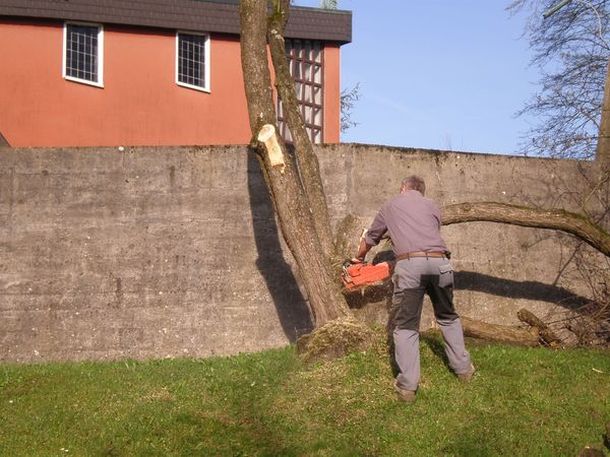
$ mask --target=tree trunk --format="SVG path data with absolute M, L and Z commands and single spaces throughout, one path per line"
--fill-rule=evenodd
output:
M 530 227 L 559 230 L 576 236 L 610 258 L 610 236 L 605 230 L 582 215 L 561 210 L 546 210 L 492 202 L 480 202 L 478 203 L 465 203 L 450 205 L 443 208 L 443 224 L 447 225 L 466 222 L 483 221 L 495 222 Z
M 599 135 L 596 154 L 596 160 L 599 170 L 602 175 L 610 171 L 610 62 L 609 60 L 607 71 L 603 101 L 601 118 Z
M 276 76 L 276 87 L 284 108 L 284 116 L 292 137 L 300 175 L 313 218 L 316 231 L 320 240 L 323 253 L 327 256 L 331 255 L 333 251 L 332 234 L 326 200 L 317 157 L 314 152 L 302 118 L 300 112 L 293 79 L 290 74 L 286 54 L 284 36 L 284 29 L 289 13 L 289 0 L 274 0 L 274 11 L 269 22 L 268 39 L 274 68 Z
M 311 212 L 299 178 L 294 156 L 288 154 L 282 139 L 277 134 L 277 121 L 272 96 L 271 81 L 267 57 L 267 3 L 259 0 L 241 0 L 240 5 L 242 66 L 252 134 L 254 138 L 252 142 L 259 157 L 276 211 L 283 236 L 299 268 L 299 275 L 308 297 L 311 310 L 317 327 L 337 318 L 350 315 L 349 309 L 332 274 L 328 260 L 321 251 Z

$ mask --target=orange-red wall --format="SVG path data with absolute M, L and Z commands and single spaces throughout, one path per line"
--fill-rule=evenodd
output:
M 338 45 L 334 45 L 326 44 L 324 52 L 324 142 L 329 143 L 338 143 L 340 138 L 340 49 Z
M 104 87 L 100 88 L 62 79 L 63 23 L 14 23 L 0 20 L 0 131 L 12 146 L 102 146 L 127 145 L 246 144 L 249 140 L 250 134 L 242 76 L 238 38 L 225 35 L 212 35 L 210 53 L 211 66 L 210 93 L 203 92 L 178 86 L 175 81 L 175 31 L 143 30 L 109 26 L 104 26 Z M 325 50 L 325 83 L 324 142 L 339 142 L 339 46 L 328 46 Z

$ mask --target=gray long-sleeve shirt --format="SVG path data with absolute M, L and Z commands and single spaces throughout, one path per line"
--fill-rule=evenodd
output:
M 441 214 L 438 205 L 432 200 L 424 197 L 419 191 L 409 190 L 403 194 L 400 194 L 387 201 L 381 208 L 374 219 L 365 237 L 365 242 L 369 245 L 377 245 L 387 230 L 392 241 L 394 252 L 397 255 L 420 251 L 448 251 L 440 233 L 441 221 Z

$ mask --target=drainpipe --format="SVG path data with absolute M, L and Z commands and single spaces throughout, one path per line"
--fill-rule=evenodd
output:
M 609 60 L 606 79 L 601 118 L 599 135 L 596 153 L 596 160 L 600 172 L 603 173 L 610 170 L 610 60 Z

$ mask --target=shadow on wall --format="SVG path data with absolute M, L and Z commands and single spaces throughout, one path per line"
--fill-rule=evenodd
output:
M 488 275 L 475 272 L 461 271 L 455 271 L 455 290 L 467 290 L 481 292 L 492 295 L 501 296 L 516 299 L 523 299 L 548 302 L 553 303 L 568 309 L 576 309 L 590 302 L 587 298 L 577 295 L 564 288 L 535 281 L 517 281 Z
M 255 242 L 258 254 L 256 265 L 264 279 L 276 307 L 279 319 L 286 337 L 293 343 L 300 336 L 311 331 L 313 327 L 308 306 L 298 287 L 297 282 L 288 263 L 284 260 L 279 237 L 279 233 L 275 218 L 273 205 L 255 152 L 249 151 L 247 161 L 247 179 Z
M 3 135 L 2 134 L 1 130 L 0 133 L 0 147 L 10 147 L 10 145 Z
M 575 294 L 564 288 L 536 281 L 519 281 L 501 278 L 476 272 L 462 271 L 455 271 L 455 290 L 466 290 L 480 292 L 492 295 L 515 299 L 522 299 L 547 302 L 555 304 L 571 310 L 579 308 L 590 302 L 587 298 Z M 373 263 L 385 261 L 393 262 L 395 258 L 392 251 L 380 251 L 374 258 Z M 358 303 L 359 308 L 363 305 Z
M 567 309 L 574 310 L 587 304 L 591 301 L 585 297 L 575 294 L 564 288 L 535 281 L 516 281 L 475 272 L 461 271 L 455 271 L 455 290 L 467 290 L 514 299 L 524 299 L 552 303 Z M 392 287 L 389 281 L 382 285 L 369 287 L 361 294 L 351 294 L 346 298 L 351 309 L 360 309 L 371 303 L 378 303 L 386 300 L 391 294 Z M 385 306 L 389 308 L 389 301 Z

